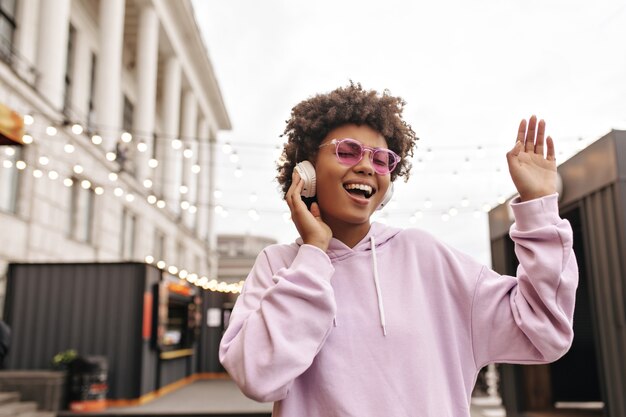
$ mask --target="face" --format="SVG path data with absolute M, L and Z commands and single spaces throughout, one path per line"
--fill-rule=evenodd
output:
M 360 162 L 352 166 L 344 165 L 336 158 L 335 145 L 329 144 L 320 148 L 315 162 L 317 185 L 317 199 L 323 219 L 330 227 L 334 234 L 343 233 L 351 228 L 360 227 L 369 230 L 369 218 L 382 201 L 387 190 L 390 186 L 390 174 L 381 175 L 376 172 L 370 158 L 370 151 L 366 150 Z M 386 141 L 382 135 L 367 125 L 356 126 L 351 124 L 332 129 L 320 145 L 324 145 L 335 139 L 353 138 L 370 148 L 388 148 Z

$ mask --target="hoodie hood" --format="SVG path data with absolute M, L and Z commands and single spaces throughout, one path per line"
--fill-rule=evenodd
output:
M 327 254 L 331 260 L 335 261 L 344 259 L 356 253 L 360 252 L 371 251 L 372 247 L 371 242 L 375 241 L 375 247 L 380 247 L 384 245 L 392 238 L 402 230 L 401 229 L 385 225 L 374 221 L 370 226 L 370 229 L 364 238 L 352 248 L 335 238 L 331 239 L 329 246 L 327 250 Z M 300 247 L 303 243 L 302 238 L 298 238 L 295 243 Z
M 378 271 L 376 249 L 383 246 L 397 234 L 402 230 L 400 229 L 384 225 L 380 223 L 375 222 L 370 225 L 369 230 L 365 237 L 352 248 L 349 247 L 337 239 L 332 238 L 326 253 L 332 261 L 339 261 L 360 252 L 371 251 L 372 267 L 372 275 L 377 297 L 380 324 L 384 336 L 387 336 L 386 327 L 386 321 L 382 293 Z M 303 244 L 302 238 L 298 238 L 296 242 L 299 247 Z M 337 327 L 336 317 L 332 320 Z

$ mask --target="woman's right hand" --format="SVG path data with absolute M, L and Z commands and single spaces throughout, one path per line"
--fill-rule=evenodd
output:
M 322 220 L 319 206 L 316 201 L 311 205 L 311 209 L 309 210 L 301 197 L 301 192 L 303 188 L 304 182 L 295 169 L 292 175 L 292 183 L 287 192 L 285 198 L 291 212 L 291 218 L 295 225 L 304 243 L 316 246 L 326 252 L 332 237 L 332 232 L 329 226 Z

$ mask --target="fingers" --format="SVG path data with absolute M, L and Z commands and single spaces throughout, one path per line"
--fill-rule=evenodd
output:
M 543 158 L 544 152 L 544 140 L 545 126 L 545 122 L 542 118 L 538 124 L 537 133 L 537 137 L 535 142 L 534 151 L 535 153 L 541 155 Z
M 314 217 L 319 218 L 321 217 L 321 212 L 319 206 L 317 202 L 313 202 L 311 206 L 310 211 Z
M 526 121 L 527 120 L 523 119 L 522 120 L 520 123 L 516 140 L 518 142 L 524 143 L 524 139 L 526 131 Z
M 553 140 L 549 135 L 547 138 L 547 154 L 546 159 L 550 161 L 554 161 L 556 160 L 555 153 L 555 149 Z
M 528 130 L 526 133 L 525 144 L 525 152 L 534 152 L 534 146 L 537 124 L 536 116 L 534 115 L 529 119 Z
M 300 199 L 300 193 L 302 189 L 303 184 L 301 179 L 296 170 L 294 170 L 292 176 L 292 183 L 289 188 L 285 196 L 285 199 L 292 213 L 296 206 L 297 201 L 296 198 Z

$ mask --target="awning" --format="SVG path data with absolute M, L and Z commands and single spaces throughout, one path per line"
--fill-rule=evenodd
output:
M 15 111 L 11 109 L 7 106 L 1 103 L 0 104 L 0 145 L 17 145 L 21 146 L 25 144 L 22 141 L 22 137 L 24 133 L 24 124 L 23 117 Z

